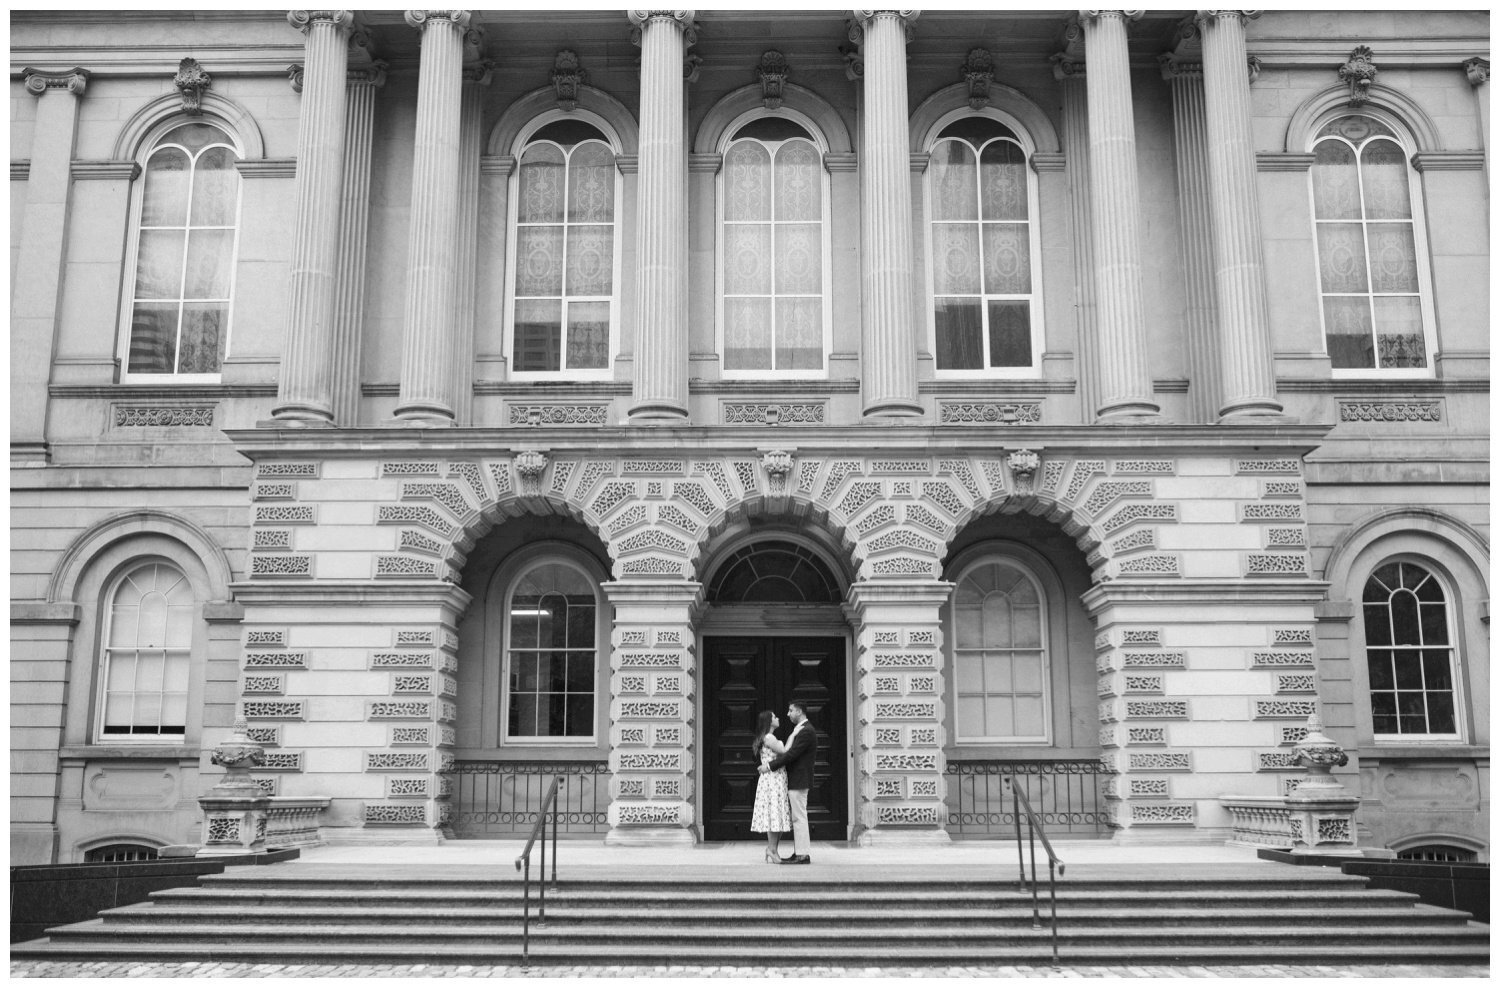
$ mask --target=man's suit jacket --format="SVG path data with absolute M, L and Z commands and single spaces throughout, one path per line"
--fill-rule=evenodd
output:
M 818 742 L 816 732 L 810 722 L 804 722 L 800 729 L 795 731 L 786 752 L 773 758 L 769 764 L 771 771 L 783 767 L 788 771 L 788 790 L 807 790 L 812 788 Z

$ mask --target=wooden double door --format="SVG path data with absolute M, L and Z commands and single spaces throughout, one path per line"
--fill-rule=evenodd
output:
M 783 723 L 776 733 L 784 740 L 792 729 L 785 712 L 791 699 L 802 701 L 819 740 L 813 786 L 808 795 L 809 828 L 813 840 L 845 840 L 848 828 L 846 690 L 846 645 L 843 636 L 763 637 L 705 637 L 702 667 L 705 702 L 703 763 L 703 839 L 712 841 L 764 839 L 749 830 L 759 775 L 751 747 L 758 714 L 771 709 Z

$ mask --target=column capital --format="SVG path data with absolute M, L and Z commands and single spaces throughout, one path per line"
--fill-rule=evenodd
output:
M 347 84 L 352 87 L 359 86 L 367 86 L 378 89 L 385 85 L 388 63 L 382 60 L 374 60 L 367 66 L 352 68 L 347 72 Z
M 1203 77 L 1203 67 L 1201 58 L 1189 61 L 1179 58 L 1176 54 L 1169 52 L 1157 56 L 1163 80 L 1171 82 L 1180 79 L 1195 79 L 1201 81 Z
M 55 71 L 45 71 L 28 67 L 21 70 L 27 92 L 35 96 L 40 96 L 52 89 L 64 89 L 76 96 L 82 96 L 85 91 L 90 72 L 80 67 Z
M 467 10 L 445 9 L 440 10 L 410 9 L 405 11 L 404 18 L 408 25 L 423 31 L 431 24 L 440 23 L 448 23 L 462 31 L 468 31 L 472 12 Z
M 495 61 L 490 59 L 483 59 L 476 62 L 468 63 L 463 66 L 462 73 L 462 80 L 465 85 L 488 85 L 492 80 Z
M 348 33 L 354 29 L 354 14 L 352 10 L 290 10 L 287 14 L 288 24 L 305 34 L 318 22 L 327 22 L 337 29 Z
M 920 12 L 914 9 L 902 10 L 868 10 L 850 10 L 847 20 L 849 40 L 858 45 L 863 44 L 864 33 L 869 23 L 880 17 L 892 17 L 900 21 L 904 34 L 904 40 L 910 42 L 911 24 L 920 16 Z
M 1461 64 L 1471 85 L 1476 87 L 1488 83 L 1490 62 L 1486 58 L 1476 57 L 1467 60 Z
M 671 23 L 681 28 L 684 34 L 687 45 L 691 46 L 696 43 L 696 10 L 686 10 L 646 9 L 648 10 L 629 10 L 627 15 L 633 26 L 632 33 L 632 42 L 639 47 L 640 41 L 640 33 L 648 22 L 655 20 Z
M 1193 17 L 1194 22 L 1201 27 L 1211 24 L 1223 24 L 1232 20 L 1238 25 L 1242 27 L 1246 21 L 1259 18 L 1263 12 L 1259 10 L 1231 10 L 1198 10 Z
M 1086 24 L 1096 22 L 1106 17 L 1118 17 L 1124 21 L 1131 22 L 1140 20 L 1144 15 L 1144 10 L 1115 10 L 1079 9 L 1078 14 L 1079 23 Z

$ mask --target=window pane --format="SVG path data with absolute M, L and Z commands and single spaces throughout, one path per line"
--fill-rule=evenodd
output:
M 190 645 L 192 627 L 195 609 L 191 603 L 184 605 L 173 602 L 168 608 L 166 633 L 164 644 L 169 647 L 186 647 Z
M 821 217 L 821 157 L 816 147 L 807 141 L 790 141 L 777 150 L 775 169 L 775 219 L 785 221 L 819 221 Z
M 986 735 L 984 719 L 984 699 L 978 696 L 959 696 L 957 704 L 957 729 L 961 737 L 972 738 L 982 737 Z
M 985 599 L 983 608 L 984 620 L 984 642 L 987 646 L 1007 648 L 1014 645 L 1011 609 L 1008 595 L 1002 592 L 992 592 Z
M 1401 692 L 1396 694 L 1396 707 L 1400 734 L 1423 734 L 1428 733 L 1427 709 L 1424 695 L 1419 692 Z
M 560 369 L 561 303 L 557 300 L 523 300 L 516 302 L 514 354 L 514 366 L 517 371 L 555 371 Z
M 1412 226 L 1408 223 L 1381 223 L 1368 225 L 1370 269 L 1374 292 L 1418 292 L 1418 287 Z
M 984 655 L 984 687 L 987 693 L 1009 693 L 1013 690 L 1010 654 L 1006 652 L 991 652 Z
M 227 143 L 227 138 L 222 131 L 208 124 L 199 122 L 186 124 L 169 131 L 162 140 L 166 143 L 180 144 L 195 154 L 211 143 Z
M 990 696 L 985 698 L 985 712 L 986 734 L 990 736 L 1010 737 L 1016 735 L 1016 729 L 1013 700 L 1008 696 L 998 697 Z
M 539 733 L 536 728 L 537 708 L 537 697 L 532 693 L 511 694 L 508 722 L 508 734 L 512 736 L 535 736 Z
M 990 363 L 992 367 L 1028 367 L 1032 365 L 1031 333 L 1029 317 L 1029 301 L 990 301 L 989 305 Z
M 1045 718 L 1043 700 L 1039 697 L 1018 697 L 1014 702 L 1016 735 L 1022 737 L 1039 737 L 1045 734 Z
M 194 230 L 189 233 L 184 297 L 190 299 L 224 299 L 229 297 L 230 290 L 234 234 L 233 230 Z
M 593 695 L 574 695 L 566 697 L 566 736 L 585 737 L 593 734 Z
M 133 713 L 133 696 L 128 693 L 109 694 L 106 700 L 104 716 L 104 731 L 108 733 L 128 733 Z
M 1325 297 L 1323 301 L 1328 353 L 1333 368 L 1371 368 L 1376 367 L 1369 298 L 1365 297 Z
M 613 217 L 615 179 L 614 156 L 608 147 L 598 143 L 586 143 L 574 148 L 568 164 L 568 220 L 572 222 L 595 223 L 612 223 Z
M 569 320 L 567 366 L 569 370 L 590 369 L 602 369 L 608 367 L 609 347 L 609 321 L 610 303 L 606 301 L 573 302 L 568 305 Z
M 1390 690 L 1395 688 L 1395 678 L 1392 651 L 1381 649 L 1370 649 L 1367 654 L 1367 661 L 1371 686 L 1372 690 Z
M 141 223 L 143 227 L 185 225 L 190 176 L 188 156 L 176 148 L 163 148 L 151 154 L 144 171 Z
M 977 606 L 963 606 L 955 608 L 956 624 L 956 646 L 962 648 L 982 644 L 981 633 L 981 612 Z
M 981 203 L 984 220 L 1016 220 L 1023 221 L 1027 219 L 1028 195 L 1025 156 L 1020 146 L 1008 141 L 997 141 L 986 146 L 981 155 Z
M 984 291 L 989 294 L 1027 294 L 1031 291 L 1029 246 L 1029 228 L 1023 224 L 1009 224 L 985 223 L 984 228 Z
M 554 693 L 563 693 L 567 691 L 567 653 L 562 650 L 543 654 L 539 661 L 539 677 L 545 690 Z
M 1361 154 L 1366 219 L 1411 218 L 1411 209 L 1406 158 L 1400 146 L 1389 140 L 1375 140 L 1367 144 Z
M 935 303 L 936 368 L 947 370 L 984 368 L 980 303 L 977 299 L 936 298 Z
M 1420 300 L 1414 296 L 1402 297 L 1377 297 L 1373 299 L 1379 365 L 1383 368 L 1421 368 L 1426 366 L 1425 341 L 1422 330 Z
M 162 699 L 159 693 L 137 693 L 134 697 L 134 708 L 132 734 L 158 733 L 161 722 L 161 707 Z
M 778 327 L 776 337 L 775 367 L 779 370 L 820 370 L 823 365 L 822 330 L 822 306 L 820 298 L 783 298 L 776 301 Z
M 163 303 L 138 302 L 133 306 L 128 370 L 133 373 L 170 373 L 174 368 L 178 309 L 177 302 Z
M 1413 649 L 1399 649 L 1394 651 L 1394 665 L 1397 690 L 1421 690 L 1422 682 L 1420 652 Z
M 973 149 L 961 141 L 943 140 L 934 145 L 929 162 L 933 215 L 934 221 L 955 220 L 978 220 L 976 162 Z
M 813 294 L 821 292 L 822 257 L 821 242 L 821 227 L 816 224 L 789 224 L 777 226 L 775 233 L 775 291 L 779 294 Z
M 932 232 L 934 295 L 977 294 L 981 291 L 980 274 L 980 257 L 978 227 L 972 224 L 934 224 Z
M 1451 691 L 1453 687 L 1451 671 L 1451 663 L 1447 651 L 1430 651 L 1424 655 L 1423 662 L 1425 686 L 1428 690 L 1442 692 Z
M 596 617 L 595 608 L 591 603 L 575 602 L 570 603 L 567 621 L 568 628 L 567 643 L 570 648 L 592 648 L 595 643 Z
M 227 302 L 213 303 L 184 303 L 182 318 L 183 320 L 177 369 L 178 373 L 218 373 L 223 361 L 228 308 Z
M 770 294 L 772 290 L 770 257 L 771 253 L 771 227 L 764 224 L 737 224 L 725 227 L 725 291 L 726 295 Z
M 1456 732 L 1456 720 L 1452 693 L 1440 692 L 1427 694 L 1427 710 L 1428 714 L 1427 729 L 1432 734 L 1451 734 Z
M 192 188 L 191 223 L 195 226 L 229 226 L 234 224 L 236 200 L 239 180 L 234 164 L 236 156 L 229 148 L 216 147 L 204 151 L 194 165 Z
M 592 694 L 594 686 L 594 666 L 592 654 L 578 653 L 574 652 L 567 656 L 567 672 L 565 684 L 568 691 L 576 693 L 581 692 Z
M 550 144 L 536 144 L 525 149 L 519 168 L 519 184 L 517 210 L 518 221 L 522 223 L 559 222 L 564 218 L 563 206 L 565 169 L 563 151 Z
M 1420 608 L 1421 629 L 1423 644 L 1430 645 L 1445 645 L 1449 643 L 1446 616 L 1446 609 L 1444 605 L 1422 604 Z
M 539 654 L 532 652 L 512 652 L 511 691 L 527 693 L 536 692 L 541 686 L 539 667 Z
M 765 147 L 756 141 L 740 141 L 733 144 L 725 155 L 724 206 L 726 221 L 772 219 L 771 202 L 771 163 L 769 153 Z
M 1390 611 L 1394 638 L 1393 643 L 1399 645 L 1415 645 L 1421 643 L 1416 598 L 1412 593 L 1405 591 L 1398 591 L 1390 597 Z
M 1015 655 L 1012 664 L 1015 691 L 1019 693 L 1040 693 L 1043 689 L 1043 665 L 1041 652 L 1026 652 Z
M 1360 224 L 1329 224 L 1321 223 L 1317 225 L 1318 249 L 1322 290 L 1326 293 L 1358 293 L 1368 291 L 1364 237 Z
M 161 723 L 164 733 L 182 733 L 185 727 L 186 717 L 187 698 L 185 693 L 174 692 L 165 694 L 162 699 Z
M 186 690 L 189 682 L 189 669 L 190 663 L 188 654 L 179 651 L 166 655 L 166 660 L 164 676 L 164 690 L 182 692 Z
M 771 370 L 771 303 L 769 299 L 733 299 L 725 298 L 725 321 L 724 367 L 730 370 Z
M 1349 145 L 1337 140 L 1320 142 L 1315 149 L 1315 162 L 1311 169 L 1315 215 L 1318 220 L 1361 219 L 1360 194 L 1353 150 Z
M 982 659 L 978 656 L 972 655 L 960 656 L 957 662 L 957 688 L 960 693 L 982 692 L 983 688 Z
M 613 228 L 608 226 L 575 226 L 568 229 L 566 293 L 577 296 L 609 296 L 612 291 L 613 256 Z
M 1398 724 L 1395 712 L 1395 693 L 1376 693 L 1371 696 L 1373 731 L 1377 734 L 1397 734 Z
M 1388 610 L 1383 602 L 1379 604 L 1365 604 L 1364 609 L 1365 631 L 1367 645 L 1373 646 L 1392 645 L 1389 622 Z
M 135 678 L 135 667 L 136 663 L 133 651 L 123 651 L 112 654 L 107 675 L 107 690 L 111 693 L 133 690 Z
M 517 236 L 517 255 L 515 292 L 517 296 L 557 296 L 561 294 L 564 264 L 563 253 L 563 228 L 559 226 L 518 227 Z
M 135 299 L 175 299 L 181 296 L 182 272 L 185 232 L 170 230 L 141 230 L 137 259 Z

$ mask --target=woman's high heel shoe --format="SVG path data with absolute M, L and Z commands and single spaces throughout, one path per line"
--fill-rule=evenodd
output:
M 774 852 L 767 850 L 765 853 L 765 859 L 766 863 L 779 863 L 779 856 Z

